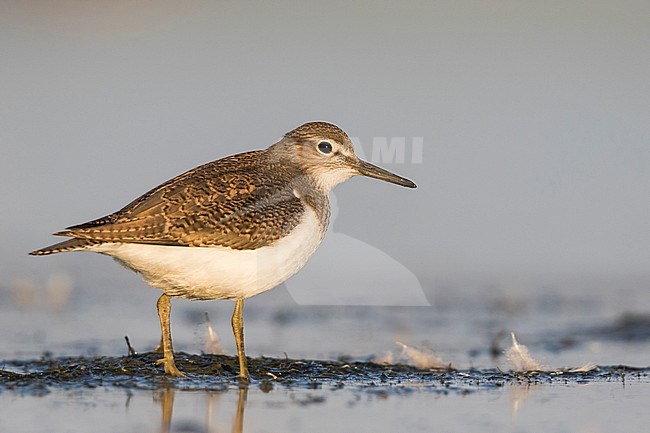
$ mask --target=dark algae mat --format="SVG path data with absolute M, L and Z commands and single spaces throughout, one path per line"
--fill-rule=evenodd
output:
M 650 383 L 650 369 L 627 366 L 593 366 L 587 371 L 563 370 L 526 372 L 502 371 L 498 369 L 481 369 L 457 370 L 452 368 L 427 370 L 405 365 L 382 365 L 369 362 L 356 362 L 284 359 L 262 357 L 249 359 L 252 386 L 268 391 L 276 387 L 303 388 L 309 389 L 354 387 L 381 392 L 402 392 L 421 391 L 435 393 L 470 393 L 485 389 L 495 389 L 509 385 L 578 385 L 593 382 L 646 383 Z M 176 354 L 177 365 L 187 376 L 178 379 L 165 377 L 156 362 L 161 356 L 155 353 L 146 353 L 117 357 L 45 357 L 33 360 L 0 360 L 0 392 L 12 391 L 30 394 L 47 394 L 51 388 L 65 389 L 107 387 L 153 389 L 169 386 L 181 390 L 224 390 L 232 386 L 239 386 L 237 358 L 223 355 L 193 355 L 180 352 Z

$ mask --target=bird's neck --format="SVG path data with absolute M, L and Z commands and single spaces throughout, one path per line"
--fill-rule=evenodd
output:
M 300 199 L 304 205 L 314 212 L 317 216 L 322 233 L 324 234 L 327 229 L 329 223 L 331 212 L 329 198 L 327 193 L 325 193 L 313 185 L 304 185 L 304 184 L 296 187 L 294 192 Z

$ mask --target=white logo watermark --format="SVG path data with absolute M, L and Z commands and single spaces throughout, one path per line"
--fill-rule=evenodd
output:
M 410 138 L 410 143 L 407 137 L 378 137 L 373 137 L 368 158 L 368 145 L 361 142 L 358 137 L 352 137 L 351 140 L 354 145 L 356 153 L 360 158 L 376 164 L 405 164 L 403 163 L 419 164 L 423 164 L 423 149 L 424 137 L 418 136 Z
M 336 232 L 333 228 L 338 212 L 336 197 L 330 193 L 330 199 L 332 211 L 330 224 L 323 242 L 303 269 L 284 283 L 292 299 L 299 305 L 382 306 L 427 306 L 431 305 L 417 276 L 408 268 L 390 255 L 378 248 L 344 233 Z

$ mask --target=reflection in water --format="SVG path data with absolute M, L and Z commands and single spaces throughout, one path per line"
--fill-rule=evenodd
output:
M 160 402 L 162 407 L 162 415 L 161 424 L 159 430 L 160 433 L 171 433 L 171 422 L 173 410 L 175 390 L 169 386 L 165 386 L 158 394 L 154 395 L 154 401 Z
M 530 384 L 516 384 L 510 387 L 511 418 L 513 422 L 517 419 L 517 414 L 521 406 L 523 406 L 526 401 L 534 391 L 535 389 L 539 389 L 540 385 Z
M 244 412 L 245 404 L 247 399 L 248 387 L 243 387 L 239 389 L 239 394 L 237 410 L 235 418 L 233 422 L 231 431 L 234 433 L 241 433 L 243 430 L 243 424 Z
M 154 397 L 154 401 L 159 402 L 162 408 L 162 413 L 159 433 L 172 433 L 171 424 L 176 390 L 172 387 L 168 385 L 162 388 Z M 248 392 L 248 387 L 241 387 L 238 391 L 239 393 L 237 407 L 233 421 L 231 431 L 234 433 L 239 433 L 243 432 L 244 411 Z M 207 433 L 212 433 L 218 430 L 212 426 L 213 413 L 220 400 L 222 395 L 227 391 L 221 392 L 207 393 L 207 399 L 206 410 L 207 420 L 206 429 Z
M 206 396 L 207 400 L 206 417 L 206 421 L 207 431 L 211 433 L 217 431 L 217 427 L 213 425 L 214 413 L 216 413 L 219 402 L 222 396 L 226 392 L 208 392 Z

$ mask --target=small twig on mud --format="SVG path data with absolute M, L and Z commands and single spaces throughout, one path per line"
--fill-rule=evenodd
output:
M 130 356 L 137 355 L 137 351 L 134 349 L 130 343 L 129 337 L 127 336 L 123 337 L 125 338 Z
M 625 387 L 625 379 L 626 375 L 625 368 L 623 368 L 621 372 L 622 385 Z

